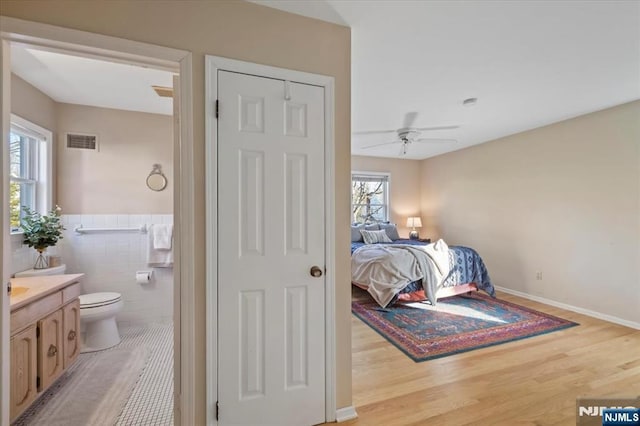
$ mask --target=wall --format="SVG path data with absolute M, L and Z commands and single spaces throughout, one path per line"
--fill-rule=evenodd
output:
M 59 103 L 56 109 L 57 115 L 58 143 L 57 151 L 58 155 L 58 195 L 57 202 L 66 214 L 168 214 L 173 212 L 173 122 L 172 116 Z M 66 148 L 66 132 L 98 134 L 99 151 Z M 146 185 L 146 179 L 154 163 L 161 164 L 163 172 L 168 179 L 167 189 L 158 192 L 150 190 Z
M 45 94 L 13 73 L 11 75 L 11 112 L 40 126 L 52 131 L 55 139 L 56 129 L 56 102 Z
M 11 112 L 33 123 L 52 131 L 54 140 L 51 142 L 55 145 L 57 124 L 56 121 L 56 103 L 46 95 L 22 79 L 11 73 Z M 34 249 L 22 245 L 22 238 L 15 236 L 11 238 L 11 245 L 10 249 L 11 256 L 10 269 L 9 273 L 12 275 L 17 272 L 31 268 L 35 262 L 37 253 Z M 56 194 L 55 185 L 56 187 L 55 167 L 54 165 L 53 176 L 53 200 L 55 200 Z M 53 162 L 55 166 L 56 157 L 54 148 L 53 153 Z
M 431 235 L 443 237 L 448 243 L 468 245 L 477 249 L 485 261 L 494 284 L 640 324 L 640 101 L 623 105 L 511 136 L 481 145 L 422 161 L 422 209 Z M 536 280 L 537 271 L 542 272 L 542 280 Z
M 23 1 L 3 0 L 1 13 L 7 16 L 192 51 L 193 57 L 193 131 L 195 143 L 194 159 L 195 195 L 197 202 L 195 229 L 205 229 L 205 192 L 204 55 L 208 54 L 335 77 L 335 136 L 336 140 L 335 185 L 335 228 L 336 260 L 337 405 L 342 408 L 351 404 L 350 258 L 349 254 L 350 164 L 350 29 L 345 27 L 292 14 L 242 1 L 212 1 L 194 2 L 172 1 L 134 1 L 84 2 L 56 0 Z M 188 310 L 196 317 L 197 359 L 194 366 L 197 379 L 197 424 L 204 424 L 205 412 L 205 234 L 198 233 L 194 242 L 196 272 L 194 277 L 197 304 Z
M 416 160 L 409 160 L 373 157 L 359 156 L 351 156 L 351 170 L 361 172 L 381 172 L 390 173 L 390 186 L 389 191 L 390 213 L 390 221 L 397 224 L 400 236 L 407 239 L 410 229 L 406 227 L 407 218 L 411 216 L 420 216 L 420 200 L 421 192 L 420 187 L 420 168 L 421 162 Z M 419 228 L 420 236 L 428 237 L 427 233 L 422 233 Z
M 64 215 L 61 219 L 65 226 L 64 237 L 52 252 L 61 256 L 63 263 L 67 265 L 67 273 L 85 273 L 82 283 L 82 293 L 105 292 L 117 292 L 121 294 L 124 305 L 117 318 L 119 323 L 164 323 L 172 321 L 173 301 L 173 268 L 149 268 L 147 264 L 148 233 L 133 232 L 119 233 L 97 233 L 77 234 L 73 229 L 80 224 L 85 227 L 133 227 L 152 224 L 173 223 L 173 215 L 142 214 L 100 215 Z M 147 284 L 138 284 L 135 280 L 136 271 L 153 270 L 153 280 Z

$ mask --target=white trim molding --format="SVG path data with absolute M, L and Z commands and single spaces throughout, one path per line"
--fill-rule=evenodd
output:
M 195 312 L 193 308 L 195 299 L 195 213 L 193 135 L 193 123 L 192 54 L 187 51 L 45 24 L 0 16 L 0 34 L 3 42 L 2 97 L 3 127 L 8 101 L 8 78 L 4 59 L 8 54 L 4 47 L 12 43 L 35 46 L 40 49 L 123 63 L 141 65 L 180 73 L 180 141 L 175 141 L 174 178 L 176 182 L 174 196 L 175 234 L 174 293 L 180 295 L 180 310 L 174 313 L 174 332 L 179 346 L 174 346 L 175 352 L 179 353 L 180 367 L 174 369 L 176 409 L 174 418 L 177 425 L 194 425 L 196 416 L 196 362 L 200 359 L 196 354 Z M 8 389 L 4 366 L 9 365 L 7 346 L 8 340 L 3 328 L 7 327 L 3 308 L 0 335 L 2 339 L 1 350 L 3 370 L 0 376 L 2 380 L 0 394 L 3 398 L 0 413 L 0 425 L 8 424 L 8 413 L 5 408 L 4 389 Z M 3 235 L 8 234 L 8 222 L 1 214 Z M 4 290 L 0 299 L 4 305 L 8 299 Z
M 325 218 L 326 229 L 325 250 L 326 273 L 325 300 L 325 376 L 325 422 L 333 422 L 336 418 L 335 295 L 335 180 L 334 174 L 335 154 L 335 140 L 334 119 L 335 111 L 334 88 L 335 82 L 333 77 L 291 70 L 208 55 L 205 60 L 206 98 L 205 102 L 206 208 L 206 233 L 207 237 L 206 250 L 206 363 L 206 403 L 207 425 L 217 425 L 215 417 L 218 384 L 217 367 L 217 291 L 218 287 L 217 276 L 217 182 L 217 120 L 215 116 L 215 101 L 218 97 L 217 76 L 218 70 L 222 70 L 267 77 L 323 87 L 325 95 Z
M 180 312 L 174 313 L 174 331 L 177 335 L 176 342 L 180 342 L 175 349 L 180 350 L 179 360 L 180 364 L 179 371 L 174 371 L 174 383 L 179 383 L 180 387 L 173 392 L 177 394 L 176 403 L 179 409 L 174 418 L 176 426 L 196 424 L 196 411 L 197 389 L 196 366 L 199 358 L 196 351 L 197 342 L 195 305 L 196 295 L 195 275 L 196 271 L 195 258 L 196 254 L 195 203 L 195 169 L 193 125 L 193 58 L 191 52 L 186 52 L 180 62 L 180 115 L 180 138 L 173 150 L 180 155 L 174 161 L 175 178 L 179 185 L 174 196 L 174 216 L 179 225 L 178 231 L 174 228 L 174 239 L 180 241 L 177 248 L 179 273 L 174 269 L 174 289 L 180 293 Z
M 386 185 L 384 201 L 385 205 L 385 220 L 390 222 L 391 218 L 390 200 L 391 184 L 391 172 L 362 171 L 352 170 L 350 176 L 351 176 L 351 180 L 350 184 L 352 189 L 350 196 L 351 215 L 353 215 L 353 180 L 354 176 L 370 177 L 386 177 Z M 353 217 L 351 217 L 349 222 L 353 223 Z
M 182 50 L 82 31 L 73 29 L 59 27 L 48 24 L 38 23 L 5 16 L 0 16 L 1 37 L 13 43 L 36 47 L 42 50 L 70 54 L 81 57 L 98 59 L 129 64 L 142 62 L 154 68 L 173 72 L 177 72 L 180 68 L 178 64 L 183 60 L 187 52 Z
M 6 287 L 9 282 L 10 234 L 9 209 L 3 207 L 0 212 L 0 228 L 3 232 L 0 236 L 0 278 L 2 285 L 0 285 L 0 425 L 8 425 L 10 418 L 10 353 L 9 349 L 10 335 L 10 305 Z M 1 144 L 0 149 L 2 161 L 0 161 L 0 200 L 3 206 L 9 206 L 9 161 L 5 161 L 9 155 L 10 103 L 11 74 L 10 67 L 10 44 L 5 40 L 0 38 L 0 126 L 3 130 L 0 136 Z
M 36 187 L 36 201 L 37 211 L 42 214 L 47 214 L 52 208 L 53 176 L 53 152 L 54 148 L 52 131 L 36 124 L 18 115 L 11 113 L 11 128 L 16 127 L 19 131 L 38 140 L 38 177 Z
M 640 330 L 640 323 L 634 322 L 609 315 L 563 303 L 542 297 L 533 295 L 519 291 L 499 286 L 494 286 L 496 290 L 509 294 L 521 297 L 530 300 L 567 310 L 610 322 L 624 326 Z
M 340 423 L 341 422 L 352 420 L 357 418 L 358 416 L 356 411 L 354 407 L 353 406 L 350 406 L 342 408 L 336 410 L 336 422 Z

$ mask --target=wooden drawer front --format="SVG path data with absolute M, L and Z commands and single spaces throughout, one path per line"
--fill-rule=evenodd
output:
M 16 331 L 30 324 L 35 322 L 46 315 L 62 306 L 62 291 L 58 291 L 25 306 L 11 313 L 10 323 L 11 333 L 12 334 Z
M 78 298 L 80 294 L 80 284 L 78 283 L 74 283 L 67 287 L 66 287 L 62 290 L 63 296 L 63 298 L 62 303 L 65 304 L 73 300 Z
M 63 311 L 61 308 L 38 322 L 40 330 L 38 341 L 38 369 L 40 376 L 40 385 L 39 390 L 46 388 L 58 378 L 63 371 L 64 362 L 63 361 Z
M 77 358 L 80 352 L 80 303 L 78 298 L 76 300 L 66 305 L 63 309 L 63 322 L 64 328 L 63 339 L 64 369 L 67 369 Z
M 37 395 L 37 347 L 36 326 L 34 325 L 11 337 L 10 342 L 10 417 L 12 421 L 20 415 L 35 399 Z

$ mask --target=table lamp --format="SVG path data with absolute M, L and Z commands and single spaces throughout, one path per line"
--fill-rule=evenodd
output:
M 422 227 L 421 218 L 419 217 L 409 217 L 407 221 L 407 227 L 411 227 L 412 229 L 408 237 L 412 240 L 418 240 L 419 238 L 419 234 L 416 228 L 418 228 Z

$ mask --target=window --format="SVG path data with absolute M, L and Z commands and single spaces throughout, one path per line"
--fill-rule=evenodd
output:
M 45 214 L 50 208 L 51 192 L 50 188 L 51 178 L 51 166 L 50 151 L 46 142 L 51 140 L 51 132 L 12 114 L 11 119 L 11 127 L 9 137 L 9 190 L 10 228 L 12 233 L 19 232 L 20 220 L 24 213 L 21 206 L 25 206 Z
M 369 173 L 352 173 L 352 223 L 379 222 L 383 222 L 388 220 L 388 200 L 389 178 L 389 174 Z

